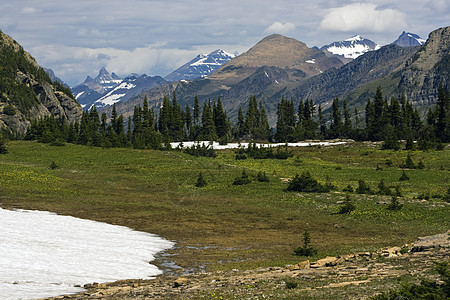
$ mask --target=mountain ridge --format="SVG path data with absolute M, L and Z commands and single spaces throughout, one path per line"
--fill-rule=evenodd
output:
M 14 134 L 23 135 L 31 124 L 31 120 L 48 116 L 53 116 L 66 119 L 69 122 L 77 121 L 81 118 L 82 110 L 80 106 L 70 93 L 70 90 L 64 88 L 62 84 L 53 82 L 43 68 L 39 66 L 35 59 L 18 44 L 14 39 L 0 31 L 0 128 Z

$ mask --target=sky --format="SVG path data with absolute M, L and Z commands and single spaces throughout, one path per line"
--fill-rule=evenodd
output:
M 246 51 L 267 35 L 275 33 L 294 38 L 305 43 L 310 47 L 321 46 L 345 39 L 357 34 L 383 45 L 393 42 L 404 31 L 415 33 L 426 39 L 431 31 L 449 25 L 450 5 L 448 0 L 400 0 L 396 1 L 376 0 L 369 1 L 249 0 L 208 1 L 203 0 L 45 0 L 1 0 L 0 29 L 12 37 L 43 66 L 54 70 L 57 76 L 72 87 L 84 81 L 87 75 L 95 77 L 102 66 L 122 77 L 132 73 L 165 76 L 201 53 L 208 53 L 220 48 L 230 53 L 240 54 Z

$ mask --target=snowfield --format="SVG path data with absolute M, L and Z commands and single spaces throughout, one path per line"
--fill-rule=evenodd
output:
M 12 211 L 0 208 L 0 294 L 2 299 L 30 299 L 55 296 L 83 291 L 82 286 L 87 283 L 100 282 L 109 282 L 125 279 L 150 279 L 162 273 L 158 268 L 150 264 L 156 253 L 171 248 L 175 243 L 148 233 L 135 231 L 129 228 L 40 211 L 16 210 Z
M 217 150 L 228 149 L 237 149 L 241 147 L 247 148 L 249 143 L 229 143 L 225 145 L 221 145 L 217 142 L 203 141 L 197 142 L 176 142 L 170 143 L 172 148 L 176 148 L 178 147 L 182 148 L 191 147 L 195 144 L 196 145 L 212 146 L 212 148 Z M 308 142 L 286 143 L 281 143 L 263 144 L 255 143 L 259 147 L 271 147 L 284 146 L 286 145 L 290 147 L 295 147 L 318 146 L 328 146 L 345 144 L 348 143 L 344 141 L 338 142 L 329 142 L 323 141 L 321 142 Z

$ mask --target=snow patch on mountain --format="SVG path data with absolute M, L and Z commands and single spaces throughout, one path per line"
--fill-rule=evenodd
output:
M 164 79 L 170 81 L 191 80 L 190 81 L 205 77 L 209 75 L 231 59 L 235 57 L 235 55 L 228 53 L 222 49 L 218 49 L 208 54 L 201 54 L 196 57 L 187 63 L 166 76 Z
M 332 43 L 319 48 L 323 51 L 327 51 L 334 55 L 341 56 L 348 59 L 355 59 L 360 56 L 369 51 L 373 51 L 378 50 L 381 46 L 368 39 L 364 38 L 359 35 L 356 35 L 352 37 L 342 41 Z

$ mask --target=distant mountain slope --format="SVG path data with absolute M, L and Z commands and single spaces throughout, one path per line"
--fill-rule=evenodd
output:
M 392 96 L 398 97 L 403 92 L 414 105 L 427 105 L 435 103 L 440 82 L 447 88 L 449 83 L 450 57 L 449 36 L 450 26 L 430 33 L 428 40 L 423 46 L 403 47 L 393 44 L 385 46 L 375 51 L 369 51 L 344 65 L 335 58 L 326 57 L 320 50 L 307 48 L 303 43 L 277 35 L 267 37 L 248 51 L 230 61 L 206 78 L 192 82 L 176 82 L 151 89 L 117 106 L 118 112 L 127 116 L 131 114 L 135 105 L 141 105 L 146 95 L 151 105 L 159 109 L 163 96 L 171 97 L 175 91 L 179 104 L 189 103 L 192 107 L 194 96 L 198 96 L 201 103 L 210 99 L 216 99 L 220 96 L 224 107 L 232 121 L 236 120 L 239 107 L 245 108 L 250 95 L 255 95 L 265 107 L 272 127 L 276 121 L 276 108 L 281 98 L 293 99 L 296 105 L 300 99 L 312 99 L 316 104 L 321 103 L 323 108 L 327 108 L 335 97 L 348 100 L 349 105 L 364 106 L 368 98 L 373 98 L 377 87 L 381 85 L 384 95 L 388 98 Z
M 358 35 L 357 35 L 345 40 L 331 43 L 331 44 L 323 46 L 319 48 L 330 56 L 334 56 L 339 58 L 345 63 L 357 58 L 367 52 L 372 51 L 378 50 L 381 46 L 368 39 L 362 37 Z
M 148 76 L 144 74 L 140 76 L 130 76 L 124 79 L 116 86 L 103 95 L 97 100 L 93 102 L 89 109 L 91 109 L 94 105 L 100 109 L 106 106 L 111 105 L 118 102 L 124 102 L 133 97 L 146 90 L 150 90 L 154 87 L 162 85 L 168 83 L 162 77 L 158 76 Z
M 194 80 L 205 77 L 209 75 L 216 70 L 221 66 L 236 56 L 226 52 L 223 50 L 219 49 L 207 54 L 201 54 L 196 57 L 184 65 L 174 71 L 165 77 L 164 79 L 168 81 L 190 80 Z
M 39 66 L 33 57 L 28 53 L 15 41 L 12 38 L 0 31 L 0 129 L 23 134 L 30 124 L 30 120 L 50 115 L 64 118 L 70 122 L 76 121 L 80 119 L 82 114 L 82 109 L 75 99 L 71 98 L 70 91 L 66 89 L 59 83 L 54 84 L 43 68 Z
M 331 69 L 298 85 L 287 94 L 305 99 L 313 99 L 315 103 L 326 103 L 331 101 L 334 97 L 344 98 L 356 89 L 367 84 L 377 80 L 398 70 L 404 66 L 406 61 L 412 57 L 419 49 L 417 47 L 403 48 L 396 45 L 387 45 L 376 51 L 370 51 L 352 61 L 338 69 Z
M 54 71 L 51 69 L 43 67 L 44 71 L 47 73 L 50 78 L 52 82 L 58 82 L 63 86 L 70 89 L 70 86 L 67 84 L 65 82 L 55 75 Z
M 141 105 L 146 95 L 151 105 L 159 106 L 164 96 L 171 96 L 175 91 L 180 104 L 188 103 L 192 105 L 197 94 L 201 102 L 211 98 L 223 97 L 224 108 L 230 111 L 230 116 L 234 117 L 240 105 L 245 105 L 250 96 L 258 92 L 263 94 L 267 91 L 275 91 L 287 83 L 298 82 L 319 74 L 330 68 L 343 66 L 339 59 L 327 57 L 320 49 L 308 48 L 305 44 L 294 39 L 285 37 L 281 35 L 270 35 L 262 40 L 246 52 L 234 58 L 223 65 L 216 71 L 206 78 L 190 82 L 175 82 L 168 85 L 160 86 L 140 94 L 137 98 L 133 98 L 126 102 L 117 105 L 117 112 L 126 115 L 131 114 L 135 105 Z
M 402 47 L 420 46 L 424 44 L 426 41 L 419 36 L 415 34 L 411 33 L 406 33 L 408 32 L 403 31 L 396 41 L 392 43 Z
M 122 79 L 114 73 L 111 74 L 103 67 L 95 78 L 87 76 L 86 80 L 72 89 L 72 91 L 75 97 L 85 110 L 90 110 L 94 105 L 99 109 L 100 109 L 118 102 L 125 101 L 135 96 L 144 90 L 148 90 L 160 85 L 169 83 L 159 76 L 152 76 L 132 74 L 124 79 Z
M 88 76 L 84 82 L 72 88 L 72 93 L 83 108 L 87 108 L 91 107 L 93 103 L 99 99 L 122 82 L 122 79 L 118 77 L 115 73 L 110 74 L 103 66 L 95 78 Z

